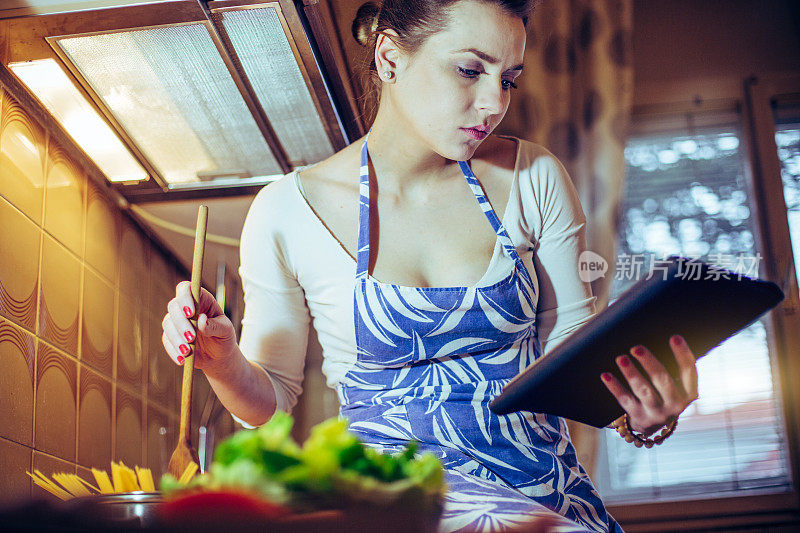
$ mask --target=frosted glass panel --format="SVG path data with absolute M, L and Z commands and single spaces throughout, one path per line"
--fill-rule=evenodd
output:
M 298 165 L 315 163 L 331 155 L 334 151 L 282 27 L 276 9 L 269 7 L 264 8 L 224 11 L 217 14 L 230 38 L 247 76 L 279 139 L 293 164 Z
M 61 38 L 57 42 L 145 156 L 169 183 L 197 182 L 204 176 L 262 176 L 282 173 L 204 25 L 200 23 L 159 27 L 99 35 Z
M 101 170 L 110 182 L 136 182 L 148 179 L 147 173 L 118 138 L 106 122 L 81 94 L 59 65 L 52 59 L 10 63 L 9 67 L 39 99 L 75 141 L 89 156 Z

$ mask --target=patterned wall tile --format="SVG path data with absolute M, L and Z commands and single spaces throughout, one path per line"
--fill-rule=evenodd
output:
M 197 442 L 199 426 L 203 418 L 203 414 L 207 401 L 211 405 L 212 400 L 214 393 L 205 375 L 202 371 L 195 369 L 193 377 L 191 424 L 192 437 L 195 443 Z M 204 420 L 207 424 L 208 419 Z M 179 374 L 182 376 L 182 372 Z
M 32 335 L 4 320 L 0 319 L 0 377 L 0 389 L 2 396 L 0 403 L 0 435 L 28 446 L 32 446 L 33 426 L 35 348 L 35 339 Z
M 147 414 L 147 466 L 153 470 L 153 474 L 159 476 L 165 472 L 172 452 L 177 444 L 177 431 L 175 426 L 167 412 L 153 404 L 149 404 Z
M 178 404 L 180 367 L 178 367 L 166 353 L 162 343 L 162 328 L 161 324 L 163 317 L 151 314 L 148 339 L 149 350 L 147 358 L 148 364 L 148 400 L 171 412 L 176 412 Z
M 32 450 L 15 442 L 0 437 L 0 470 L 4 473 L 0 477 L 0 484 L 1 506 L 11 505 L 22 502 L 30 498 L 32 482 L 26 472 L 32 469 Z
M 46 140 L 45 133 L 36 121 L 30 119 L 14 99 L 4 92 L 0 108 L 0 194 L 37 224 L 41 224 L 44 183 L 44 170 L 46 150 Z
M 73 356 L 78 354 L 80 287 L 81 275 L 81 264 L 61 245 L 45 234 L 43 241 L 39 315 L 39 336 Z
M 176 276 L 174 268 L 167 262 L 161 254 L 157 252 L 151 253 L 150 268 L 150 298 L 149 307 L 151 311 L 162 316 L 167 312 L 167 304 L 175 295 Z
M 10 19 L 0 21 L 0 62 L 7 65 L 11 39 L 9 36 L 11 32 L 8 29 L 10 23 Z M 3 97 L 2 91 L 0 92 L 0 101 Z
M 115 411 L 115 444 L 114 455 L 116 459 L 125 462 L 127 466 L 142 465 L 143 455 L 143 403 L 142 398 L 116 384 L 115 389 L 116 398 Z
M 78 256 L 83 256 L 83 243 L 86 195 L 86 177 L 78 165 L 57 145 L 53 143 L 48 143 L 44 219 L 44 229 Z
M 113 336 L 115 305 L 115 292 L 112 286 L 86 267 L 84 273 L 82 320 L 82 336 L 81 361 L 95 368 L 110 378 L 113 376 Z
M 38 285 L 39 257 L 41 230 L 4 199 L 0 198 L 0 255 L 3 259 L 0 263 L 0 314 L 23 326 L 30 331 L 34 331 L 36 322 L 36 310 Z
M 140 233 L 130 222 L 124 221 L 122 224 L 120 250 L 120 274 L 119 289 L 137 305 L 146 309 L 148 305 L 149 266 L 148 265 L 150 252 L 149 247 L 145 247 L 144 241 Z
M 84 467 L 77 463 L 76 468 L 76 473 L 83 479 L 95 485 L 96 483 L 94 477 L 90 468 Z M 95 465 L 94 467 L 102 470 L 106 470 L 110 474 L 111 470 L 110 461 L 103 465 Z
M 212 454 L 217 445 L 223 440 L 229 436 L 240 427 L 233 419 L 229 412 L 218 404 L 214 410 L 214 416 L 212 420 L 212 425 L 208 429 L 209 440 Z
M 35 397 L 34 444 L 36 449 L 49 453 L 63 459 L 74 462 L 76 454 L 77 374 L 77 362 L 50 346 L 40 341 L 38 345 L 36 369 L 37 382 Z
M 119 215 L 116 209 L 112 206 L 107 197 L 97 186 L 88 182 L 86 230 L 85 245 L 85 260 L 112 284 L 116 283 L 119 264 Z
M 145 321 L 147 316 L 147 310 L 133 303 L 126 295 L 119 293 L 118 300 L 118 323 L 117 330 L 118 334 L 117 351 L 117 380 L 127 384 L 133 389 L 142 391 L 143 386 L 143 355 L 147 345 L 146 333 L 147 325 Z
M 103 469 L 107 468 L 112 457 L 112 383 L 105 377 L 82 364 L 80 374 L 78 428 L 78 439 L 77 462 L 81 465 Z
M 52 480 L 52 474 L 57 473 L 76 473 L 76 466 L 74 462 L 69 462 L 35 450 L 33 452 L 33 468 L 40 470 L 40 472 Z M 52 502 L 60 502 L 60 500 L 43 489 L 33 484 L 32 489 L 32 496 L 36 499 L 41 499 Z
M 157 476 L 164 470 L 176 440 L 180 370 L 165 354 L 160 341 L 160 322 L 177 280 L 176 268 L 94 182 L 48 136 L 17 103 L 0 89 L 0 258 L 0 378 L 0 464 L 32 464 L 48 474 L 93 466 L 107 468 L 111 456 L 131 464 L 154 461 Z M 50 497 L 25 479 L 13 477 L 21 471 L 14 466 L 14 475 L 0 480 L 0 503 L 20 490 L 30 495 Z M 2 28 L 6 21 L 0 21 L 0 49 L 4 41 Z

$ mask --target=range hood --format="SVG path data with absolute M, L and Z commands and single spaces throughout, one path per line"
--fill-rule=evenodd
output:
M 352 93 L 327 0 L 191 0 L 151 2 L 131 6 L 131 0 L 97 0 L 93 2 L 42 2 L 51 8 L 47 15 L 34 7 L 0 10 L 6 41 L 14 43 L 0 72 L 0 81 L 16 95 L 25 90 L 50 115 L 121 194 L 134 203 L 250 193 L 293 169 L 321 161 L 364 133 Z

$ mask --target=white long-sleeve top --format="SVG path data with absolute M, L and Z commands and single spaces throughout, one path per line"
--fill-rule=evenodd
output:
M 301 392 L 309 328 L 312 322 L 323 351 L 322 370 L 329 386 L 334 387 L 356 362 L 354 299 L 356 261 L 320 220 L 305 199 L 295 170 L 261 190 L 252 203 L 243 228 L 240 247 L 241 263 L 240 269 L 245 301 L 240 347 L 246 357 L 264 367 L 275 389 L 278 410 L 291 410 Z M 547 353 L 595 313 L 595 299 L 588 284 L 578 277 L 578 257 L 585 248 L 585 217 L 576 191 L 562 164 L 546 148 L 526 140 L 518 140 L 514 179 L 502 222 L 536 285 L 537 307 L 536 326 L 543 353 Z M 512 265 L 498 239 L 488 269 L 476 286 L 488 286 L 506 277 Z

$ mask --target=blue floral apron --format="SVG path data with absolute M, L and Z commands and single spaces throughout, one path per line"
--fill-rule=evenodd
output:
M 434 453 L 444 464 L 449 489 L 439 531 L 502 531 L 530 520 L 533 515 L 562 515 L 560 531 L 622 531 L 604 507 L 585 470 L 579 465 L 563 419 L 549 415 L 523 412 L 499 416 L 488 410 L 488 403 L 510 380 L 542 354 L 535 327 L 535 284 L 466 161 L 458 162 L 470 188 L 514 266 L 504 279 L 487 287 L 408 287 L 379 282 L 369 276 L 369 169 L 366 137 L 361 151 L 359 228 L 355 298 L 357 361 L 337 387 L 343 416 L 349 420 L 351 430 L 366 443 L 388 452 L 399 450 L 410 438 L 420 442 L 420 450 Z

